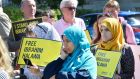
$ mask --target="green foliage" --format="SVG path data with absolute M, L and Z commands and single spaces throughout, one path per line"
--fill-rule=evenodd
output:
M 12 0 L 13 3 L 19 5 L 20 4 L 22 0 Z
M 60 2 L 63 0 L 36 0 L 37 6 L 39 9 L 42 8 L 47 8 L 48 6 L 53 9 L 58 9 L 60 5 Z M 79 2 L 78 6 L 84 6 L 82 5 L 86 4 L 86 0 L 78 0 L 78 4 Z
M 20 9 L 21 8 L 16 5 L 12 4 L 9 5 L 5 6 L 4 9 L 3 9 L 6 14 L 8 14 L 8 15 L 10 18 L 12 22 L 20 20 L 23 18 L 23 14 Z
M 76 14 L 76 16 L 80 16 L 86 14 L 98 12 L 102 12 L 102 10 L 97 10 L 85 9 L 77 9 Z
M 53 9 L 54 13 L 55 11 L 55 15 L 56 17 L 54 18 L 59 19 L 61 18 L 61 11 L 58 9 Z
M 86 4 L 86 0 L 78 0 L 78 6 L 84 6 L 82 5 Z

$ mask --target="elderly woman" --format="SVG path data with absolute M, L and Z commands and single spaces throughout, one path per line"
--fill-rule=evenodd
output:
M 86 29 L 84 21 L 82 19 L 78 18 L 75 17 L 77 5 L 78 5 L 78 1 L 76 0 L 62 0 L 60 4 L 60 9 L 63 15 L 63 17 L 59 20 L 57 21 L 55 25 L 54 25 L 60 36 L 61 35 L 62 35 L 65 29 L 71 25 L 75 25 L 82 28 L 84 31 Z
M 63 41 L 64 45 L 64 49 L 62 49 L 66 52 L 62 52 L 60 58 L 52 62 L 47 65 L 44 71 L 44 74 L 43 79 L 50 79 L 48 78 L 55 79 L 53 78 L 58 79 L 96 79 L 97 73 L 97 65 L 95 57 L 93 55 L 90 50 L 90 45 L 83 30 L 80 28 L 76 26 L 69 26 L 64 32 L 62 36 Z

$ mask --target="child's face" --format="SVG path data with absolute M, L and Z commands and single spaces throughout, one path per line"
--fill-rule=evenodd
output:
M 101 40 L 105 42 L 106 42 L 112 39 L 112 34 L 106 26 L 102 25 L 101 26 L 100 30 L 101 32 Z

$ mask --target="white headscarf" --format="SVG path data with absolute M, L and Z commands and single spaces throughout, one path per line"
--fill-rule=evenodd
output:
M 37 35 L 37 38 L 41 38 L 45 39 L 54 40 L 60 41 L 61 40 L 59 35 L 55 28 L 49 23 L 45 22 L 44 22 L 37 24 L 37 26 L 31 30 Z

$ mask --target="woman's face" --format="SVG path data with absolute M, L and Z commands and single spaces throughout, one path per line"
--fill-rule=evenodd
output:
M 64 51 L 69 54 L 73 52 L 74 48 L 74 44 L 66 38 L 67 37 L 63 35 L 62 40 L 63 38 Z
M 101 39 L 102 41 L 107 42 L 111 40 L 112 38 L 112 34 L 106 26 L 102 25 L 101 25 L 100 29 L 101 33 Z

